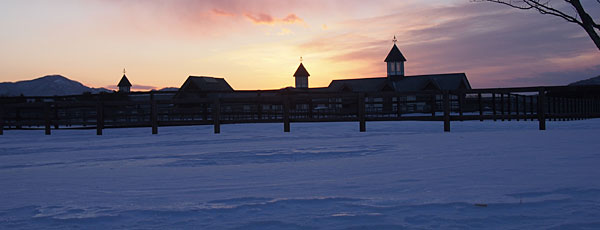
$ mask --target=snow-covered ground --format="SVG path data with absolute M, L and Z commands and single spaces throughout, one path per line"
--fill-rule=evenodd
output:
M 95 229 L 123 228 L 128 229 L 177 229 L 184 228 L 207 229 L 600 229 L 600 119 L 548 123 L 548 131 L 538 131 L 536 122 L 482 122 L 476 121 L 452 122 L 452 133 L 443 133 L 442 122 L 367 122 L 367 133 L 358 133 L 358 123 L 292 123 L 292 133 L 283 133 L 283 124 L 255 124 L 223 125 L 221 135 L 212 134 L 212 126 L 159 127 L 159 135 L 151 135 L 149 128 L 125 129 L 106 129 L 103 136 L 95 136 L 95 130 L 53 130 L 52 136 L 45 136 L 42 131 L 7 131 L 0 138 L 0 229 L 59 229 L 72 228 Z

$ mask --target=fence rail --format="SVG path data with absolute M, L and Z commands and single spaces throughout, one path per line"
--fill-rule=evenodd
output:
M 508 88 L 478 89 L 459 91 L 384 92 L 361 93 L 317 93 L 280 91 L 277 95 L 244 97 L 237 97 L 233 94 L 222 93 L 215 97 L 191 99 L 174 99 L 172 93 L 151 92 L 124 94 L 101 94 L 81 96 L 51 97 L 22 97 L 0 98 L 0 136 L 7 129 L 43 129 L 48 136 L 52 129 L 95 129 L 100 136 L 105 128 L 152 127 L 152 134 L 158 134 L 158 126 L 204 125 L 214 125 L 214 133 L 220 133 L 220 124 L 245 123 L 283 123 L 285 132 L 290 132 L 290 122 L 323 122 L 358 121 L 360 132 L 366 131 L 366 121 L 444 121 L 444 131 L 450 131 L 450 121 L 481 120 L 507 121 L 538 120 L 540 130 L 546 130 L 546 121 L 559 121 L 594 118 L 600 117 L 600 98 L 597 94 L 570 94 L 565 92 L 578 92 L 579 88 L 569 87 L 527 87 L 523 88 Z M 600 92 L 600 87 L 594 87 L 592 92 Z

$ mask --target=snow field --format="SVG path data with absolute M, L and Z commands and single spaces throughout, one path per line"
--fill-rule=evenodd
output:
M 69 228 L 102 229 L 110 228 L 145 229 L 392 229 L 600 229 L 600 143 L 598 139 L 600 119 L 579 121 L 548 122 L 546 131 L 537 131 L 537 122 L 482 122 L 476 121 L 452 122 L 452 133 L 444 133 L 442 122 L 367 122 L 367 133 L 358 133 L 358 123 L 292 123 L 291 133 L 283 133 L 283 124 L 253 124 L 223 125 L 220 135 L 212 134 L 212 126 L 160 127 L 158 135 L 150 135 L 150 128 L 122 129 L 106 129 L 103 136 L 95 136 L 95 130 L 53 130 L 52 136 L 45 136 L 42 131 L 21 131 L 7 130 L 0 140 L 0 228 L 21 229 L 62 229 Z

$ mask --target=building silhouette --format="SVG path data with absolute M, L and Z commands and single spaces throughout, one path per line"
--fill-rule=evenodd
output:
M 387 63 L 387 76 L 390 77 L 400 77 L 404 76 L 404 64 L 407 60 L 406 59 L 396 45 L 395 43 L 388 55 L 384 61 L 385 62 Z
M 178 93 L 178 98 L 183 96 L 204 97 L 215 96 L 216 92 L 223 97 L 222 93 L 226 92 L 230 93 L 228 97 L 234 97 L 253 96 L 271 94 L 275 95 L 285 92 L 328 92 L 326 93 L 359 92 L 363 93 L 372 92 L 415 92 L 428 90 L 441 91 L 451 90 L 472 89 L 465 73 L 452 73 L 417 75 L 409 76 L 405 74 L 405 66 L 404 64 L 407 60 L 398 47 L 394 37 L 394 44 L 384 60 L 386 64 L 387 76 L 383 77 L 350 79 L 342 79 L 334 80 L 326 87 L 309 88 L 309 84 L 308 79 L 310 75 L 302 62 L 302 61 L 293 75 L 295 79 L 295 87 L 289 87 L 280 89 L 253 91 L 238 91 L 233 89 L 223 78 L 201 77 L 190 76 L 182 86 Z
M 118 84 L 119 92 L 123 92 L 127 93 L 131 91 L 130 88 L 131 90 L 132 85 L 126 76 L 125 71 L 121 79 Z
M 295 77 L 295 88 L 302 89 L 308 89 L 309 87 L 308 82 L 308 78 L 310 75 L 302 63 L 300 63 L 300 64 L 293 76 Z

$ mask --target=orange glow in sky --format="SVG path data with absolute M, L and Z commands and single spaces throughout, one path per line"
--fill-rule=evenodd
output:
M 308 1 L 176 0 L 5 0 L 0 11 L 0 25 L 3 30 L 0 40 L 0 81 L 27 80 L 51 74 L 60 74 L 89 86 L 113 88 L 120 79 L 122 69 L 126 68 L 128 77 L 136 89 L 179 87 L 189 75 L 223 77 L 236 89 L 276 89 L 294 85 L 293 74 L 297 67 L 301 55 L 310 75 L 310 87 L 326 86 L 334 79 L 376 77 L 385 76 L 384 59 L 392 45 L 392 36 L 397 35 L 399 47 L 407 58 L 406 71 L 408 75 L 455 72 L 466 72 L 473 87 L 490 87 L 558 84 L 571 82 L 600 74 L 600 55 L 580 29 L 567 23 L 531 12 L 521 12 L 489 4 L 473 3 L 467 0 L 358 1 L 354 0 Z M 526 19 L 530 22 L 526 25 L 520 22 Z

